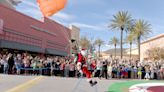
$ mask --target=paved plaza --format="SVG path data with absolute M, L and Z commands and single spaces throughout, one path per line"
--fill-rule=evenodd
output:
M 41 76 L 15 75 L 5 75 L 1 74 L 0 77 L 0 92 L 136 92 L 134 91 L 129 91 L 129 88 L 132 87 L 136 89 L 138 83 L 140 85 L 144 85 L 144 87 L 148 87 L 148 85 L 145 84 L 147 84 L 151 85 L 157 84 L 161 86 L 159 89 L 164 88 L 164 81 L 154 80 L 141 80 L 133 79 L 135 80 L 129 79 L 114 79 L 108 80 L 95 78 L 93 79 L 98 81 L 98 82 L 97 86 L 91 87 L 85 78 L 65 78 L 52 76 Z M 154 92 L 159 92 L 157 91 L 151 91 Z M 135 91 L 138 92 L 142 92 L 140 91 Z M 146 92 L 148 91 L 143 91 Z
M 57 77 L 37 76 L 25 76 L 19 75 L 21 76 L 15 75 L 0 75 L 1 79 L 0 80 L 0 86 L 1 92 L 106 92 L 108 91 L 108 87 L 113 83 L 117 82 L 121 82 L 123 80 L 106 80 L 104 79 L 100 80 L 96 78 L 94 79 L 98 81 L 97 89 L 96 91 L 96 87 L 91 87 L 86 80 L 87 79 L 70 78 L 63 78 Z M 78 84 L 79 82 L 79 86 Z

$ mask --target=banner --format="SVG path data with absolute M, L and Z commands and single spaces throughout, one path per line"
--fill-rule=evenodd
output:
M 0 34 L 3 34 L 3 23 L 4 23 L 2 19 L 0 19 Z

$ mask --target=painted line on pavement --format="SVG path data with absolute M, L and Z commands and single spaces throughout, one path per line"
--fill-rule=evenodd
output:
M 27 90 L 38 83 L 46 77 L 40 76 L 38 77 L 37 77 L 24 83 L 17 86 L 13 88 L 6 91 L 7 92 L 23 92 Z

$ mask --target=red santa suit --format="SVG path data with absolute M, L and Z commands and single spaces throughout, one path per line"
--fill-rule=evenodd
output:
M 85 56 L 86 54 L 84 50 L 82 50 L 81 53 L 78 53 L 77 65 L 77 69 L 81 74 L 81 75 L 85 74 L 88 79 L 88 83 L 89 82 L 91 86 L 93 86 L 97 84 L 97 81 L 95 81 L 93 82 L 91 78 L 91 73 L 87 68 L 86 60 Z
M 87 78 L 91 78 L 91 73 L 92 72 L 88 71 L 86 63 L 86 60 L 84 56 L 80 53 L 78 55 L 77 65 L 77 69 L 78 69 L 80 73 L 84 73 L 85 74 Z

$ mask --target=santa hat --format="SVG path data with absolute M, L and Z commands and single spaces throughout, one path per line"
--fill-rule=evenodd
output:
M 87 49 L 83 48 L 82 49 L 81 51 L 85 51 Z

